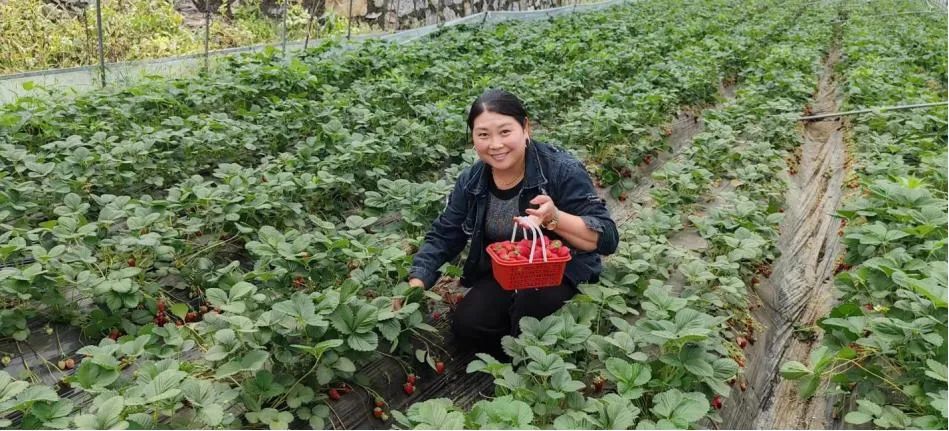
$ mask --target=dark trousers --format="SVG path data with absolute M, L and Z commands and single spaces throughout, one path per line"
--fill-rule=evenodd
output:
M 488 353 L 500 360 L 509 360 L 501 348 L 501 339 L 506 335 L 516 336 L 520 334 L 519 322 L 521 318 L 527 316 L 542 319 L 556 311 L 577 293 L 576 287 L 565 279 L 562 285 L 538 289 L 529 289 L 510 291 L 502 289 L 492 276 L 489 274 L 475 282 L 461 302 L 459 302 L 453 316 L 452 329 L 458 343 L 479 352 Z

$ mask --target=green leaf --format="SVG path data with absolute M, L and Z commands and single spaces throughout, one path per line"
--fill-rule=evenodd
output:
M 780 370 L 781 375 L 785 378 L 791 380 L 798 380 L 804 377 L 812 374 L 811 370 L 801 363 L 796 361 L 788 361 L 783 364 Z
M 857 425 L 861 425 L 871 421 L 873 417 L 863 412 L 859 411 L 851 411 L 845 415 L 844 420 L 848 423 Z
M 169 307 L 171 312 L 173 314 L 181 319 L 185 319 L 186 316 L 189 310 L 188 305 L 183 303 L 174 303 Z

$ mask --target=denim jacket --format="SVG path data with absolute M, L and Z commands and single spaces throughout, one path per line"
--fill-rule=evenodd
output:
M 525 177 L 519 196 L 519 214 L 525 215 L 525 209 L 533 206 L 529 202 L 539 194 L 549 194 L 559 211 L 581 217 L 587 227 L 600 233 L 595 250 L 591 252 L 572 250 L 573 257 L 565 269 L 565 278 L 574 284 L 598 281 L 602 267 L 600 255 L 612 254 L 618 246 L 618 233 L 615 223 L 610 216 L 604 200 L 598 197 L 591 180 L 580 161 L 567 152 L 551 145 L 531 140 L 525 152 Z M 429 289 L 441 275 L 438 269 L 461 252 L 470 238 L 471 247 L 463 269 L 461 284 L 468 287 L 474 282 L 481 259 L 490 259 L 485 250 L 488 244 L 484 243 L 484 226 L 488 200 L 490 169 L 480 159 L 461 173 L 442 213 L 433 223 L 420 249 L 414 257 L 409 276 L 423 281 Z M 544 231 L 549 237 L 557 239 L 555 232 Z

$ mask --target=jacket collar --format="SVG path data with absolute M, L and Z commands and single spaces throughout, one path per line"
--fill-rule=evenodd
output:
M 525 152 L 525 178 L 523 187 L 524 189 L 541 187 L 548 182 L 543 170 L 541 162 L 541 156 L 539 146 L 543 144 L 536 141 L 530 140 Z M 490 167 L 479 159 L 473 166 L 469 180 L 465 187 L 466 191 L 473 195 L 480 195 L 487 192 L 489 183 Z

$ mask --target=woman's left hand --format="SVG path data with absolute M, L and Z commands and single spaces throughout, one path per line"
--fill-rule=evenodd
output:
M 536 209 L 527 208 L 526 211 L 530 220 L 540 226 L 552 220 L 557 214 L 558 210 L 550 196 L 546 195 L 539 195 L 530 201 L 531 204 L 540 206 Z

